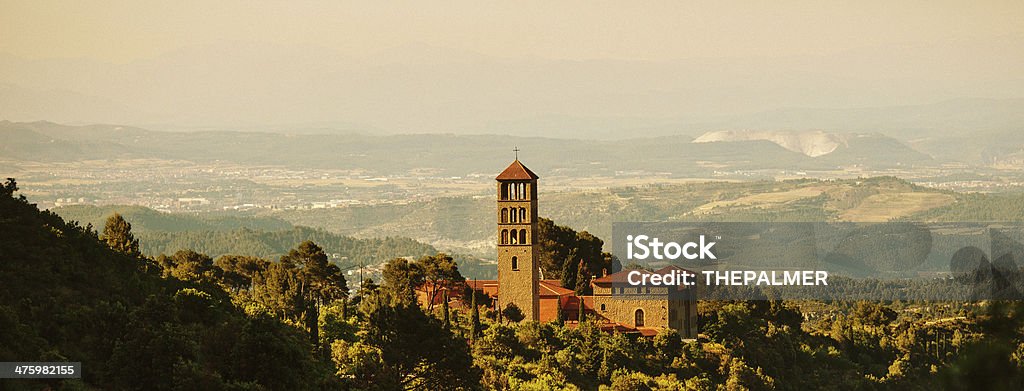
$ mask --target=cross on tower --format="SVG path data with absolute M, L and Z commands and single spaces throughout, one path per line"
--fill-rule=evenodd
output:
M 518 160 L 518 153 L 520 150 L 516 145 L 513 150 L 515 153 L 515 159 Z

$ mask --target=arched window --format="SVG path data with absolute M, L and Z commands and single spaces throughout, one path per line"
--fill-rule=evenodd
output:
M 508 244 L 509 234 L 508 230 L 506 229 L 505 229 L 501 231 L 501 244 Z
M 519 199 L 523 199 L 524 200 L 527 198 L 526 193 L 526 185 L 525 183 L 521 183 L 520 185 L 519 183 L 519 189 L 520 195 Z
M 509 184 L 507 183 L 502 183 L 500 187 L 500 198 L 503 200 L 508 200 L 509 196 Z
M 527 231 L 524 229 L 519 231 L 519 243 L 522 244 L 527 244 Z
M 601 304 L 600 309 L 602 311 L 606 311 L 606 306 L 605 304 Z
M 508 221 L 508 208 L 502 208 L 501 213 L 501 222 L 503 223 L 507 223 Z
M 511 264 L 512 270 L 518 270 L 518 261 L 517 257 L 513 256 L 511 260 Z
M 529 221 L 527 218 L 526 208 L 519 208 L 520 221 L 525 222 Z
M 510 218 L 510 222 L 512 223 L 516 223 L 518 219 L 517 218 L 516 208 L 512 208 L 511 210 L 512 212 Z
M 511 183 L 507 185 L 510 187 L 509 191 L 511 200 L 516 200 L 518 195 L 517 186 L 515 183 Z
M 511 237 L 510 244 L 517 244 L 518 241 L 517 230 L 513 229 L 512 231 L 511 229 Z
M 635 327 L 644 327 L 644 311 L 641 309 L 636 309 L 635 314 Z

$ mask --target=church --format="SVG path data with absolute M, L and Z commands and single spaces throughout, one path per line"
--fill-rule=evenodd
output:
M 671 328 L 684 338 L 697 338 L 697 312 L 694 287 L 666 288 L 660 291 L 652 288 L 626 287 L 625 280 L 628 271 L 619 271 L 591 280 L 591 295 L 578 295 L 572 290 L 561 287 L 559 280 L 540 280 L 537 243 L 538 209 L 538 176 L 517 159 L 496 177 L 496 206 L 495 210 L 498 280 L 466 281 L 470 288 L 491 297 L 493 308 L 499 310 L 512 303 L 521 310 L 525 320 L 544 322 L 555 321 L 561 316 L 570 325 L 577 324 L 582 310 L 586 319 L 595 321 L 603 330 L 652 336 L 662 329 Z M 671 266 L 665 269 L 647 273 L 666 273 Z

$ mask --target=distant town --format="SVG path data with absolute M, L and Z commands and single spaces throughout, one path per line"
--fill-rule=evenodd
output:
M 139 205 L 165 212 L 196 212 L 265 210 L 301 210 L 350 207 L 360 205 L 403 204 L 445 197 L 466 196 L 491 197 L 493 175 L 481 172 L 467 173 L 462 176 L 433 176 L 422 171 L 386 175 L 362 170 L 328 169 L 303 169 L 269 166 L 246 166 L 233 163 L 202 163 L 155 160 L 95 160 L 63 163 L 57 162 L 40 163 L 20 161 L 0 162 L 15 167 L 14 172 L 33 200 L 42 209 L 71 205 Z M 895 176 L 925 187 L 960 192 L 996 192 L 1024 190 L 1024 171 L 1005 167 L 982 168 L 952 162 L 934 167 L 917 167 L 901 169 L 870 169 L 854 166 L 828 171 L 791 170 L 710 170 L 704 178 L 678 177 L 671 172 L 619 171 L 608 177 L 593 177 L 586 181 L 554 175 L 545 178 L 547 191 L 573 191 L 601 188 L 655 184 L 715 181 L 783 180 L 804 178 L 835 179 L 880 176 Z

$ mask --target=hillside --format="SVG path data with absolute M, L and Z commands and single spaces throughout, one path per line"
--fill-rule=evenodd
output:
M 159 232 L 214 231 L 224 231 L 245 228 L 264 231 L 285 230 L 293 228 L 292 224 L 282 219 L 271 217 L 253 217 L 236 214 L 222 213 L 189 214 L 181 213 L 173 214 L 160 212 L 146 207 L 126 205 L 94 206 L 88 205 L 69 205 L 55 208 L 51 210 L 69 221 L 76 221 L 83 225 L 91 224 L 95 227 L 102 227 L 107 218 L 116 211 L 133 224 L 133 230 L 138 233 Z
M 295 244 L 309 239 L 318 244 L 343 267 L 349 267 L 359 263 L 374 264 L 399 257 L 419 257 L 438 253 L 433 247 L 408 238 L 396 237 L 358 239 L 308 227 L 296 227 L 290 230 L 272 231 L 255 231 L 246 228 L 227 231 L 153 232 L 138 235 L 143 253 L 151 255 L 164 254 L 171 254 L 179 250 L 188 249 L 208 254 L 214 257 L 227 254 L 256 256 L 261 258 L 274 259 L 286 254 Z
M 361 262 L 372 264 L 397 257 L 416 257 L 435 254 L 436 250 L 431 246 L 407 238 L 383 236 L 379 238 L 359 239 L 308 227 L 296 227 L 281 218 L 242 216 L 218 213 L 210 214 L 178 214 L 164 213 L 140 206 L 109 206 L 101 207 L 77 205 L 57 208 L 52 211 L 68 221 L 77 221 L 82 225 L 91 224 L 95 227 L 102 227 L 106 219 L 116 211 L 132 224 L 143 253 L 148 255 L 171 254 L 179 250 L 190 249 L 216 257 L 224 254 L 245 255 L 274 259 L 286 253 L 297 243 L 311 239 L 334 256 L 335 260 L 345 266 Z
M 511 136 L 442 134 L 382 136 L 243 132 L 164 132 L 112 125 L 68 126 L 47 122 L 18 123 L 0 120 L 0 133 L 7 139 L 0 151 L 6 158 L 21 161 L 63 162 L 144 158 L 204 163 L 225 162 L 249 166 L 278 166 L 313 169 L 341 169 L 372 175 L 421 175 L 426 171 L 440 177 L 486 175 L 481 167 L 500 167 L 506 164 L 512 145 L 528 153 L 531 164 L 557 176 L 619 176 L 632 172 L 663 173 L 676 177 L 706 177 L 716 172 L 735 170 L 830 170 L 853 165 L 862 168 L 910 167 L 917 165 L 931 166 L 958 157 L 956 153 L 941 156 L 935 161 L 899 141 L 876 134 L 854 136 L 824 132 L 814 137 L 821 142 L 790 137 L 718 138 L 716 142 L 695 142 L 689 137 L 680 135 L 610 141 Z
M 0 191 L 0 295 L 0 361 L 82 361 L 82 380 L 0 380 L 0 389 L 120 389 L 129 390 L 220 389 L 312 389 L 329 372 L 323 364 L 312 359 L 310 342 L 297 330 L 270 316 L 247 316 L 219 286 L 160 277 L 159 268 L 145 260 L 111 250 L 92 233 L 49 212 L 40 211 L 23 199 L 14 197 L 15 185 L 10 181 Z
M 853 164 L 860 164 L 877 167 L 906 165 L 927 162 L 932 158 L 915 150 L 897 140 L 880 134 L 852 133 L 830 133 L 819 130 L 815 131 L 719 131 L 706 133 L 692 141 L 699 144 L 716 143 L 731 143 L 761 140 L 776 144 L 788 150 L 814 158 L 818 162 L 825 162 L 839 166 Z
M 886 221 L 899 218 L 912 218 L 932 209 L 952 205 L 964 198 L 960 195 L 924 188 L 889 176 L 869 179 L 826 181 L 810 180 L 694 183 L 683 185 L 655 185 L 572 192 L 540 192 L 539 213 L 559 224 L 590 232 L 602 238 L 609 238 L 613 222 L 642 221 L 682 221 L 705 220 L 730 221 Z M 493 200 L 486 197 L 452 197 L 402 205 L 362 206 L 311 211 L 275 211 L 262 214 L 286 220 L 298 225 L 311 226 L 358 237 L 381 237 L 402 234 L 446 250 L 455 250 L 487 257 L 493 257 Z
M 622 221 L 682 221 L 705 220 L 728 221 L 839 221 L 875 222 L 902 219 L 929 221 L 1024 221 L 1024 196 L 1017 194 L 961 194 L 924 188 L 890 177 L 826 181 L 813 180 L 691 183 L 680 185 L 652 185 L 579 191 L 541 192 L 540 215 L 580 231 L 586 230 L 602 238 L 610 238 L 612 223 Z M 493 257 L 493 200 L 486 196 L 441 198 L 401 204 L 366 205 L 310 210 L 278 211 L 265 210 L 245 213 L 167 214 L 140 207 L 105 207 L 73 206 L 54 209 L 65 218 L 99 226 L 115 210 L 123 214 L 136 228 L 145 253 L 154 255 L 189 248 L 215 255 L 230 253 L 272 257 L 281 256 L 299 237 L 316 237 L 330 254 L 371 262 L 398 256 L 420 256 L 438 250 L 472 255 L 488 259 Z

